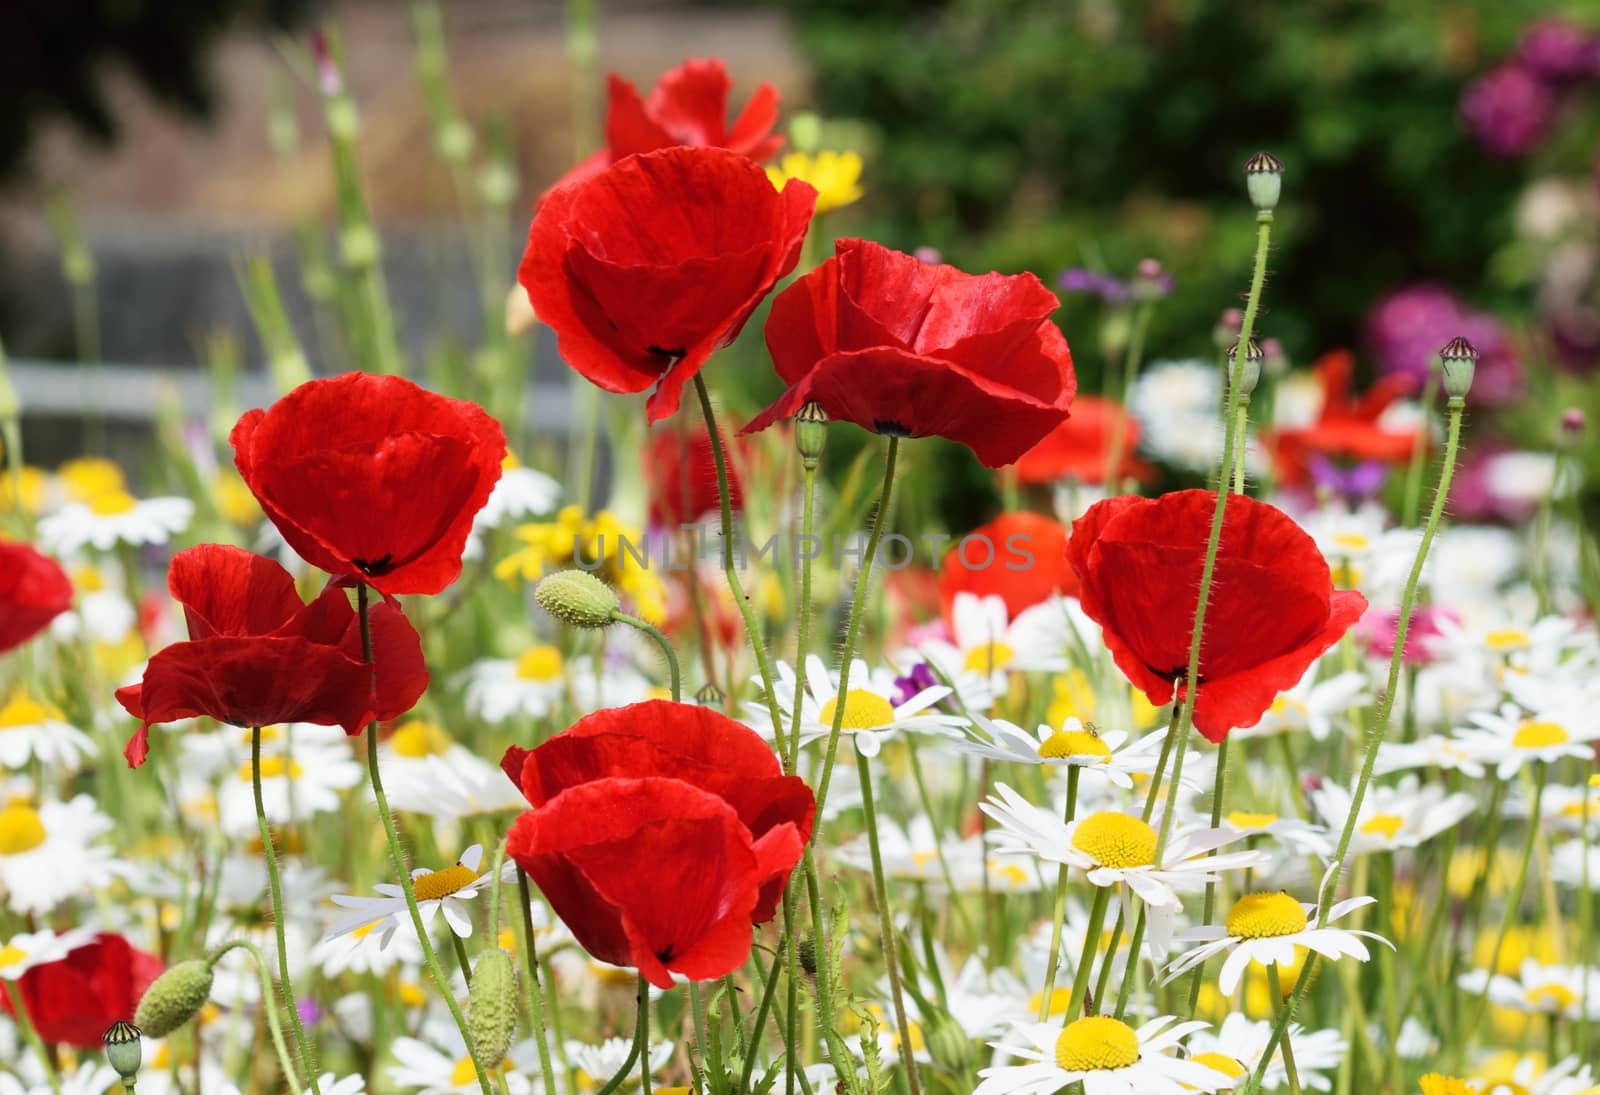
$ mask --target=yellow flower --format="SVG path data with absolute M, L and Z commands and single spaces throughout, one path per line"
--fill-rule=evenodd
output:
M 505 581 L 538 582 L 547 572 L 578 565 L 614 587 L 630 600 L 639 617 L 659 626 L 666 616 L 666 590 L 650 562 L 641 530 L 624 523 L 608 511 L 601 511 L 592 518 L 585 518 L 580 507 L 570 505 L 558 512 L 554 521 L 520 525 L 513 534 L 524 545 L 495 565 L 495 577 Z
M 24 466 L 18 469 L 18 475 L 14 478 L 9 469 L 0 464 L 0 512 L 10 511 L 15 505 L 15 500 L 19 493 L 23 509 L 31 514 L 38 515 L 43 509 L 47 480 L 46 472 L 36 467 Z M 20 492 L 17 486 L 20 479 Z
M 253 494 L 236 472 L 220 469 L 213 478 L 212 491 L 217 510 L 226 520 L 241 526 L 254 526 L 262 519 L 263 513 Z
M 812 156 L 802 152 L 791 152 L 784 155 L 777 167 L 769 166 L 766 171 L 774 186 L 781 189 L 789 179 L 799 179 L 812 185 L 818 192 L 815 210 L 818 215 L 852 204 L 862 197 L 863 191 L 859 184 L 863 164 L 860 155 L 852 151 L 841 152 L 821 151 Z
M 1474 1095 L 1481 1090 L 1477 1084 L 1465 1080 L 1436 1073 L 1430 1073 L 1421 1077 L 1420 1084 L 1422 1095 Z
M 66 461 L 58 468 L 57 475 L 69 496 L 75 501 L 89 505 L 102 496 L 123 492 L 127 483 L 119 466 L 106 458 L 84 457 Z
M 1071 668 L 1066 673 L 1056 675 L 1052 680 L 1052 698 L 1046 713 L 1046 722 L 1052 726 L 1063 726 L 1068 718 L 1076 718 L 1085 723 L 1094 721 L 1097 707 L 1095 694 L 1086 674 L 1080 668 Z

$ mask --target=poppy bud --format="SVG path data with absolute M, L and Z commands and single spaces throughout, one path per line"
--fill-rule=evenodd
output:
M 1269 212 L 1276 208 L 1280 195 L 1283 163 L 1271 154 L 1263 151 L 1256 154 L 1247 161 L 1245 168 L 1248 195 L 1255 208 L 1261 212 Z
M 126 1081 L 132 1081 L 142 1065 L 142 1044 L 140 1028 L 130 1023 L 118 1020 L 102 1035 L 106 1054 L 110 1066 Z
M 808 938 L 802 940 L 799 945 L 797 955 L 800 965 L 807 975 L 813 976 L 817 973 L 816 952 L 816 947 L 814 939 Z
M 827 436 L 828 415 L 819 403 L 811 400 L 801 407 L 794 420 L 794 441 L 806 468 L 814 468 L 825 447 Z
M 1254 339 L 1250 340 L 1243 356 L 1243 361 L 1240 365 L 1237 340 L 1228 350 L 1228 359 L 1230 368 L 1238 368 L 1238 394 L 1247 397 L 1252 394 L 1259 381 L 1264 354 Z
M 516 996 L 516 968 L 511 955 L 501 948 L 495 948 L 484 953 L 474 967 L 469 994 L 468 1025 L 474 1057 L 478 1065 L 486 1071 L 498 1065 L 505 1057 L 510 1045 L 517 1017 Z
M 696 702 L 701 706 L 721 708 L 725 702 L 725 693 L 713 683 L 707 683 L 694 693 Z
M 140 1029 L 154 1038 L 163 1038 L 188 1022 L 198 1013 L 209 997 L 213 981 L 212 965 L 209 960 L 193 959 L 173 965 L 150 985 L 137 1007 L 135 1021 Z
M 1473 381 L 1478 353 L 1468 340 L 1459 336 L 1452 339 L 1440 352 L 1443 376 L 1443 386 L 1446 393 L 1451 399 L 1464 398 L 1470 389 Z
M 934 1061 L 943 1068 L 958 1072 L 965 1068 L 972 1052 L 972 1038 L 955 1020 L 948 1016 L 942 1016 L 937 1019 L 927 1040 L 928 1050 Z
M 535 601 L 557 620 L 578 628 L 603 628 L 609 626 L 619 608 L 619 601 L 614 591 L 594 575 L 582 570 L 566 570 L 549 575 L 540 581 L 535 591 Z

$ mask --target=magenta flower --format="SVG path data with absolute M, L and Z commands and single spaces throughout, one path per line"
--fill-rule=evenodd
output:
M 1553 123 L 1560 103 L 1558 93 L 1529 66 L 1514 61 L 1502 64 L 1468 85 L 1460 101 L 1460 112 L 1464 122 L 1484 147 L 1497 156 L 1512 158 L 1526 154 L 1544 139 Z
M 1493 315 L 1471 309 L 1445 287 L 1434 283 L 1422 283 L 1402 288 L 1382 300 L 1367 316 L 1366 337 L 1381 373 L 1412 376 L 1420 390 L 1438 348 L 1457 335 L 1467 338 L 1481 354 L 1469 400 L 1478 405 L 1502 405 L 1519 397 L 1523 390 L 1522 365 L 1504 327 Z

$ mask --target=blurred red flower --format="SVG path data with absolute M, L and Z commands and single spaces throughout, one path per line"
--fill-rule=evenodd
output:
M 773 85 L 760 83 L 730 129 L 726 123 L 732 81 L 720 58 L 690 59 L 662 75 L 647 97 L 641 98 L 634 85 L 616 74 L 608 75 L 608 106 L 605 122 L 606 145 L 559 179 L 552 189 L 591 178 L 627 156 L 679 145 L 724 147 L 759 162 L 770 158 L 783 144 L 783 138 L 771 132 L 778 119 L 779 96 Z
M 878 433 L 910 437 L 941 436 L 968 446 L 987 467 L 998 467 L 1016 460 L 1066 418 L 1076 387 L 1067 341 L 1049 318 L 1060 302 L 1034 275 L 968 274 L 948 265 L 931 264 L 866 240 L 838 240 L 835 255 L 775 297 L 764 333 L 778 373 L 790 388 L 742 431 L 751 433 L 796 413 L 806 401 L 818 401 L 832 419 L 849 421 Z
M 120 934 L 102 933 L 85 946 L 75 948 L 60 960 L 34 967 L 23 974 L 18 983 L 23 1003 L 37 1032 L 46 1044 L 64 1044 L 87 1049 L 102 1047 L 102 1035 L 115 1021 L 130 1021 L 145 990 L 164 969 L 160 958 L 132 947 Z M 0 1008 L 8 1015 L 15 1015 L 8 993 L 0 993 Z
M 670 428 L 654 430 L 642 453 L 644 475 L 649 488 L 649 523 L 675 528 L 695 521 L 720 508 L 715 462 L 709 432 L 704 426 L 682 431 Z M 732 508 L 736 511 L 742 508 L 742 490 L 735 452 L 729 450 L 724 437 Z
M 1005 513 L 965 535 L 945 556 L 939 575 L 939 597 L 945 622 L 953 627 L 952 610 L 956 594 L 964 592 L 980 596 L 1000 596 L 1005 602 L 1008 615 L 1013 618 L 1023 610 L 1058 593 L 1076 596 L 1079 582 L 1065 555 L 1070 530 L 1056 520 L 1030 512 Z
M 1099 484 L 1106 480 L 1115 437 L 1120 433 L 1120 454 L 1118 477 L 1132 476 L 1143 481 L 1154 477 L 1154 468 L 1132 456 L 1140 437 L 1140 423 L 1114 401 L 1096 396 L 1078 396 L 1072 404 L 1071 415 L 1012 464 L 1018 481 L 1025 483 L 1050 483 L 1070 477 L 1082 483 Z
M 266 409 L 253 409 L 241 417 L 231 433 L 237 470 L 289 545 L 309 563 L 331 574 L 361 579 L 385 594 L 436 594 L 459 576 L 463 550 L 474 519 L 500 477 L 507 446 L 500 425 L 476 404 L 435 395 L 400 377 L 351 373 L 300 385 Z
M 594 177 L 551 192 L 539 206 L 518 275 L 540 320 L 556 330 L 561 355 L 571 368 L 608 392 L 638 393 L 658 384 L 646 404 L 651 423 L 675 413 L 682 389 L 715 350 L 730 343 L 777 280 L 793 269 L 814 208 L 816 191 L 803 181 L 790 180 L 779 193 L 754 161 L 721 148 L 671 148 L 622 160 Z
M 749 956 L 753 926 L 773 917 L 785 883 L 810 834 L 815 808 L 812 792 L 799 777 L 784 776 L 770 746 L 749 728 L 705 707 L 657 700 L 596 712 L 535 749 L 509 748 L 501 765 L 535 807 L 518 818 L 508 837 L 507 852 L 527 871 L 584 948 L 600 961 L 635 967 L 655 986 L 671 987 L 671 971 L 698 981 L 733 972 Z
M 1362 398 L 1354 399 L 1348 394 L 1355 360 L 1349 351 L 1335 349 L 1316 361 L 1314 369 L 1324 400 L 1317 420 L 1305 426 L 1263 431 L 1263 440 L 1272 456 L 1279 479 L 1286 485 L 1299 486 L 1311 478 L 1307 458 L 1313 453 L 1341 460 L 1403 463 L 1409 460 L 1418 439 L 1417 429 L 1386 429 L 1378 423 L 1381 415 L 1397 399 L 1411 391 L 1412 379 L 1401 373 L 1381 378 Z
M 148 753 L 148 726 L 202 715 L 245 728 L 297 721 L 340 726 L 349 734 L 357 733 L 370 718 L 391 719 L 409 710 L 427 687 L 428 677 L 418 635 L 397 605 L 381 602 L 370 611 L 370 626 L 376 671 L 376 693 L 372 667 L 364 664 L 358 617 L 340 583 L 330 583 L 311 604 L 303 603 L 289 574 L 274 561 L 230 546 L 207 544 L 178 553 L 173 559 L 167 580 L 173 597 L 183 606 L 190 639 L 167 647 L 150 658 L 141 683 L 116 690 L 116 699 L 142 724 L 124 751 L 130 767 L 142 765 Z
M 1210 741 L 1222 741 L 1233 728 L 1254 726 L 1279 692 L 1295 685 L 1315 659 L 1337 642 L 1362 614 L 1368 602 L 1360 593 L 1333 589 L 1328 565 L 1308 534 L 1280 510 L 1239 494 L 1227 500 L 1198 670 L 1194 724 Z M 1216 498 L 1210 490 L 1185 490 L 1150 499 L 1127 496 L 1100 501 L 1073 525 L 1066 557 L 1081 581 L 1080 601 L 1087 614 L 1102 626 L 1104 639 L 1120 669 L 1157 706 L 1182 693 L 1206 547 Z
M 56 616 L 70 608 L 73 592 L 69 578 L 55 561 L 26 544 L 0 540 L 0 651 L 12 649 L 31 638 L 49 624 Z

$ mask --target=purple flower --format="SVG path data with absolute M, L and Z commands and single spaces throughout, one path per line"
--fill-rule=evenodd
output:
M 1433 605 L 1416 607 L 1410 620 L 1402 658 L 1405 664 L 1416 666 L 1426 665 L 1435 659 L 1440 648 L 1441 621 L 1459 622 L 1459 616 L 1448 608 Z M 1357 623 L 1357 633 L 1365 637 L 1372 655 L 1380 659 L 1392 658 L 1398 629 L 1399 608 L 1371 608 Z
M 1547 18 L 1535 22 L 1525 29 L 1517 51 L 1518 60 L 1546 80 L 1558 83 L 1573 82 L 1600 75 L 1600 36 L 1591 35 L 1584 28 L 1558 18 Z
M 1319 487 L 1354 504 L 1374 497 L 1385 482 L 1388 470 L 1386 465 L 1377 461 L 1363 461 L 1352 464 L 1337 463 L 1320 453 L 1313 453 L 1308 457 L 1307 464 L 1314 483 Z
M 938 686 L 938 682 L 927 663 L 919 662 L 908 675 L 896 678 L 895 682 L 894 705 L 897 707 L 907 702 L 921 691 Z
M 302 997 L 297 1002 L 297 1010 L 302 1023 L 306 1027 L 315 1026 L 322 1016 L 323 1011 L 316 1001 L 307 997 Z
M 1460 103 L 1460 112 L 1464 121 L 1482 144 L 1495 155 L 1510 158 L 1527 153 L 1545 137 L 1555 118 L 1559 104 L 1557 93 L 1530 67 L 1514 61 L 1503 64 L 1477 79 L 1466 88 Z
M 1522 366 L 1503 326 L 1492 315 L 1470 309 L 1445 287 L 1432 283 L 1421 283 L 1396 291 L 1379 303 L 1367 316 L 1366 336 L 1381 373 L 1406 375 L 1414 379 L 1419 390 L 1440 347 L 1456 336 L 1464 337 L 1478 349 L 1480 356 L 1469 400 L 1480 405 L 1502 405 L 1519 397 L 1523 390 Z
M 1128 284 L 1112 276 L 1085 268 L 1069 268 L 1058 274 L 1057 285 L 1063 292 L 1076 293 L 1085 293 L 1097 296 L 1109 303 L 1124 303 L 1132 299 L 1132 293 Z

